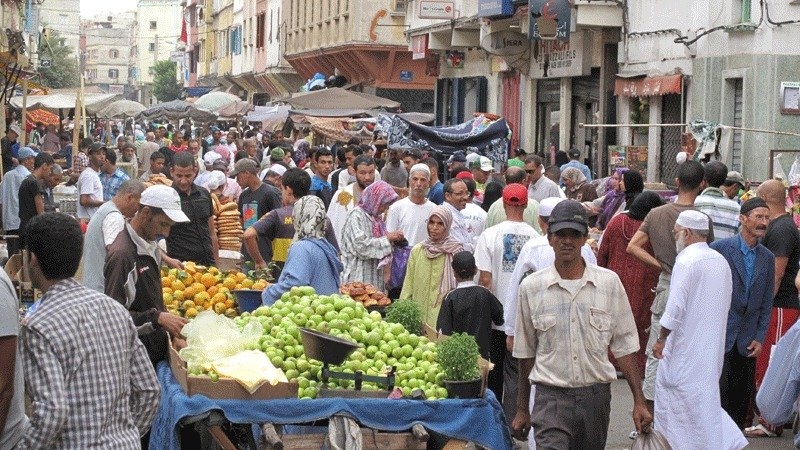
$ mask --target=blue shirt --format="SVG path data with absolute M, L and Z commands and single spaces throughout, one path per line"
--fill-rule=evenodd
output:
M 340 277 L 343 267 L 336 250 L 330 242 L 325 239 L 315 239 L 308 238 L 298 240 L 291 244 L 285 264 L 277 281 L 262 292 L 262 304 L 269 306 L 273 304 L 286 292 L 295 286 L 312 286 L 318 295 L 331 295 L 339 292 L 340 283 Z M 313 260 L 313 264 L 308 263 Z
M 101 172 L 101 184 L 103 188 L 103 200 L 108 201 L 112 199 L 118 191 L 122 183 L 130 179 L 130 178 L 125 172 L 118 168 L 117 167 L 113 174 L 109 175 L 104 172 Z
M 443 203 L 444 199 L 443 183 L 441 181 L 437 181 L 429 190 L 428 199 L 432 202 L 437 205 L 441 205 Z
M 749 292 L 752 285 L 753 277 L 755 269 L 755 261 L 756 257 L 755 248 L 748 245 L 740 235 L 737 235 L 739 242 L 739 248 L 743 255 L 746 280 L 745 278 L 745 298 L 749 298 Z
M 772 358 L 760 387 L 756 395 L 756 402 L 763 419 L 772 424 L 783 424 L 789 421 L 794 408 L 794 404 L 800 393 L 800 322 L 796 322 L 778 342 L 772 354 Z M 795 447 L 800 449 L 800 434 L 796 434 L 794 440 Z M 771 351 L 767 347 L 761 351 Z

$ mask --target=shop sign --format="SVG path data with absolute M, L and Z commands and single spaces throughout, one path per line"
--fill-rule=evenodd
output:
M 570 30 L 571 10 L 572 2 L 569 0 L 529 0 L 529 9 L 531 16 L 529 22 L 529 35 L 533 39 L 539 40 L 544 39 L 555 39 L 565 41 L 570 40 Z
M 487 34 L 481 41 L 481 47 L 491 54 L 502 56 L 509 56 L 520 55 L 529 49 L 530 41 L 520 32 L 512 30 L 504 30 Z
M 412 82 L 413 80 L 413 72 L 411 71 L 405 70 L 401 70 L 399 74 L 399 77 L 400 81 L 408 82 Z
M 451 20 L 455 18 L 455 11 L 454 2 L 442 1 L 430 1 L 422 0 L 420 1 L 418 18 L 425 19 L 444 19 Z
M 538 50 L 536 59 L 532 59 L 531 77 L 536 79 L 570 77 L 588 75 L 590 70 L 589 53 L 584 50 L 584 33 L 575 33 L 570 41 L 542 40 L 537 41 Z
M 511 16 L 514 12 L 513 0 L 478 0 L 478 10 L 477 17 Z
M 412 60 L 417 60 L 425 58 L 428 45 L 428 34 L 423 34 L 421 35 L 411 36 L 411 40 Z

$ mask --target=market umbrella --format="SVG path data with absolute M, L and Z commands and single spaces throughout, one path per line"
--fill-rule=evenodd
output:
M 210 92 L 200 97 L 193 103 L 196 107 L 219 113 L 221 109 L 237 102 L 243 102 L 240 98 L 232 94 L 224 92 Z
M 206 123 L 215 121 L 218 115 L 205 109 L 199 108 L 192 104 L 182 100 L 173 100 L 173 101 L 157 104 L 143 111 L 135 117 L 138 119 L 143 119 L 152 120 L 161 118 L 165 118 L 171 120 L 185 119 L 189 118 L 195 121 Z
M 248 113 L 250 111 L 255 107 L 251 104 L 242 100 L 238 100 L 235 102 L 227 105 L 221 108 L 214 110 L 221 118 L 237 118 Z
M 134 117 L 146 109 L 144 106 L 138 102 L 124 99 L 120 99 L 111 103 L 102 109 L 97 114 L 97 116 L 103 118 L 123 118 Z
M 31 124 L 42 123 L 45 125 L 53 125 L 58 127 L 60 124 L 60 119 L 56 114 L 44 109 L 36 109 L 32 110 L 28 110 L 26 113 L 26 118 L 27 122 Z
M 320 90 L 293 94 L 292 98 L 285 100 L 296 109 L 362 109 L 366 110 L 382 108 L 389 109 L 395 109 L 401 106 L 399 102 L 366 93 L 355 92 L 340 88 L 330 88 Z

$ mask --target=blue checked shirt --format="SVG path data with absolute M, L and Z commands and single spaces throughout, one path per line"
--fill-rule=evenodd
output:
M 130 179 L 130 178 L 125 172 L 118 168 L 117 168 L 113 174 L 109 175 L 101 171 L 100 174 L 101 184 L 103 188 L 103 201 L 109 201 L 114 197 L 118 191 L 122 183 Z
M 113 299 L 84 287 L 72 279 L 65 279 L 51 286 L 33 311 L 23 319 L 19 345 L 28 394 L 32 399 L 33 412 L 30 418 L 30 425 L 16 448 L 23 449 L 74 450 L 96 448 L 131 450 L 141 448 L 140 437 L 149 429 L 158 407 L 160 387 L 154 371 L 127 310 Z

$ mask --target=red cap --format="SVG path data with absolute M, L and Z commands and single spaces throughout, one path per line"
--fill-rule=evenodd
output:
M 528 193 L 527 189 L 524 185 L 517 183 L 507 185 L 503 190 L 502 195 L 504 204 L 507 204 L 517 206 L 526 206 L 528 202 Z
M 464 170 L 460 172 L 456 175 L 457 180 L 458 179 L 474 179 L 474 178 L 471 172 L 467 170 Z

